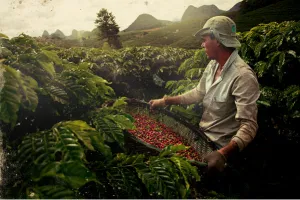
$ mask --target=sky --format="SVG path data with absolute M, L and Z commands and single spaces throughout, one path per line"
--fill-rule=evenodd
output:
M 189 5 L 192 5 L 198 8 L 203 5 L 215 5 L 222 10 L 228 10 L 242 0 L 0 0 L 0 32 L 10 37 L 10 38 L 15 37 L 22 33 L 32 36 L 41 36 L 44 30 L 47 30 L 50 34 L 54 32 L 58 29 L 62 31 L 66 36 L 71 35 L 73 29 L 79 30 L 91 31 L 96 27 L 94 23 L 98 12 L 103 8 L 105 8 L 115 16 L 115 19 L 121 30 L 125 29 L 141 14 L 149 14 L 161 20 L 179 21 Z

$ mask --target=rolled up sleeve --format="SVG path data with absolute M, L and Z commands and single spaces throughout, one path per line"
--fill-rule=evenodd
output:
M 258 112 L 256 103 L 260 95 L 259 86 L 256 76 L 248 71 L 238 76 L 232 87 L 233 89 L 232 93 L 235 98 L 235 103 L 237 110 L 235 117 L 236 120 L 240 122 L 240 126 L 236 134 L 232 139 L 238 144 L 240 151 L 244 149 L 254 138 L 256 135 L 258 127 L 257 120 L 257 112 Z

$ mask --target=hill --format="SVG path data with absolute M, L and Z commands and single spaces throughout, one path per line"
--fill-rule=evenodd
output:
M 241 8 L 241 6 L 242 2 L 239 2 L 235 4 L 232 8 L 227 11 L 229 12 L 235 12 L 240 10 Z
M 225 11 L 219 10 L 217 6 L 213 5 L 204 5 L 197 8 L 193 6 L 189 6 L 185 11 L 181 19 L 181 21 L 184 21 L 198 19 L 210 18 L 210 17 L 218 15 L 224 12 Z
M 165 20 L 159 20 L 152 16 L 153 15 L 147 14 L 142 14 L 137 17 L 137 18 L 128 28 L 124 30 L 124 32 L 131 31 L 142 30 L 156 28 L 165 26 L 171 24 L 172 22 Z
M 197 32 L 204 24 L 207 19 L 205 19 L 188 20 L 181 22 L 175 22 L 172 24 L 162 28 L 153 29 L 140 31 L 134 31 L 126 33 L 120 33 L 120 38 L 122 42 L 124 47 L 131 46 L 144 46 L 146 45 L 163 47 L 161 46 L 169 46 L 180 47 L 184 48 L 195 49 L 199 48 L 199 43 L 192 35 Z
M 174 22 L 165 26 L 151 26 L 147 24 L 145 19 L 142 24 L 139 17 L 133 24 L 137 24 L 138 19 L 140 23 L 139 27 L 147 25 L 148 28 L 142 29 L 132 28 L 133 31 L 129 31 L 129 27 L 126 31 L 120 32 L 120 38 L 122 43 L 124 47 L 129 46 L 143 46 L 147 45 L 158 46 L 168 46 L 179 47 L 184 48 L 195 49 L 199 48 L 199 43 L 193 36 L 204 24 L 205 21 L 211 17 L 218 15 L 224 12 L 214 5 L 206 5 L 198 8 L 193 6 L 189 6 L 185 11 L 182 17 L 180 22 Z M 159 22 L 153 17 L 150 21 L 150 16 L 147 16 L 150 22 L 150 23 Z
M 235 22 L 236 22 L 238 31 L 242 32 L 250 30 L 253 27 L 261 23 L 278 22 L 288 21 L 293 20 L 297 21 L 300 20 L 300 1 L 296 0 L 283 0 L 269 5 L 249 12 L 236 14 L 234 18 Z M 233 13 L 225 13 L 227 16 Z
M 63 32 L 58 29 L 57 30 L 49 36 L 53 37 L 51 38 L 64 39 L 65 39 L 65 36 Z M 46 34 L 45 31 L 44 33 Z
M 192 49 L 199 48 L 199 42 L 195 40 L 192 35 L 203 26 L 204 22 L 211 16 L 206 16 L 201 19 L 189 20 L 183 20 L 165 27 L 149 31 L 132 32 L 125 34 L 120 34 L 121 42 L 122 40 L 124 46 L 142 46 L 146 45 L 159 46 L 168 46 L 185 48 Z M 296 21 L 300 20 L 300 1 L 296 0 L 280 0 L 282 1 L 275 0 L 274 3 L 270 3 L 256 4 L 257 9 L 247 12 L 246 13 L 242 5 L 245 1 L 238 3 L 229 10 L 218 14 L 228 16 L 236 22 L 238 32 L 242 32 L 247 31 L 261 23 L 278 22 L 294 20 Z M 184 15 L 187 16 L 187 13 L 192 13 L 188 10 L 197 9 L 191 6 L 185 11 Z M 240 9 L 236 9 L 239 5 Z M 252 4 L 254 0 L 251 1 Z M 259 8 L 258 6 L 263 6 Z M 183 17 L 183 19 L 187 17 Z
M 74 28 L 71 34 L 72 35 L 67 36 L 61 31 L 60 30 L 56 30 L 56 32 L 49 34 L 47 30 L 44 30 L 42 37 L 47 38 L 51 37 L 53 39 L 59 39 L 74 40 L 91 39 L 96 39 L 99 33 L 98 29 L 96 28 L 91 31 L 85 31 L 83 30 L 79 31 L 75 29 Z

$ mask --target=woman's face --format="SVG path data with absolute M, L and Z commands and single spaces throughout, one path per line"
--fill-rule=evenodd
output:
M 219 45 L 218 41 L 215 39 L 211 39 L 210 35 L 204 35 L 202 38 L 202 42 L 201 47 L 205 48 L 206 53 L 209 59 L 216 59 L 217 52 Z

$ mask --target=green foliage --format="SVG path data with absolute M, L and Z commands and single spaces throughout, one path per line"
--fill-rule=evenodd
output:
M 38 87 L 37 82 L 29 76 L 26 76 L 18 70 L 16 70 L 8 66 L 4 66 L 0 66 L 5 70 L 3 74 L 5 81 L 4 86 L 0 93 L 0 106 L 1 110 L 0 115 L 0 119 L 4 122 L 9 124 L 13 127 L 16 123 L 18 119 L 18 112 L 21 107 L 28 110 L 35 111 L 38 103 L 38 97 L 36 91 Z
M 178 69 L 178 74 L 184 74 L 184 79 L 178 80 L 173 81 L 173 80 L 167 82 L 165 87 L 169 91 L 171 96 L 179 95 L 191 90 L 197 86 L 202 75 L 209 61 L 207 57 L 204 49 L 200 49 L 195 52 L 194 56 L 187 59 L 182 63 Z M 189 106 L 171 106 L 170 110 L 175 113 L 183 117 L 193 124 L 197 126 L 201 117 L 201 113 L 199 110 L 194 108 L 198 106 L 194 104 Z
M 104 42 L 102 48 L 103 50 L 107 50 L 108 51 L 112 49 L 109 45 L 108 42 Z
M 208 59 L 207 57 L 204 49 L 200 49 L 195 52 L 194 56 L 187 59 L 181 64 L 178 70 L 179 73 L 184 73 L 186 78 L 193 78 L 197 79 L 202 76 L 201 75 L 201 74 L 195 77 L 188 77 L 190 76 L 186 74 L 190 71 L 188 70 L 194 69 L 205 68 L 208 63 Z
M 195 87 L 198 83 L 204 71 L 207 64 L 208 64 L 208 60 L 204 49 L 199 49 L 201 50 L 196 51 L 193 57 L 191 57 L 187 59 L 182 63 L 178 69 L 178 73 L 183 74 L 184 74 L 185 79 L 184 79 L 177 81 L 171 81 L 167 82 L 166 87 L 169 91 L 170 90 L 172 95 L 176 95 L 181 94 Z
M 77 195 L 70 189 L 66 187 L 59 185 L 44 185 L 46 186 L 28 187 L 26 191 L 26 197 L 30 199 L 43 199 L 47 198 L 56 199 L 68 199 L 77 198 L 80 196 L 78 195 Z
M 1 47 L 0 45 L 0 59 L 5 59 L 13 54 L 12 53 L 12 52 L 5 47 Z M 4 39 L 0 39 L 1 40 L 2 40 Z
M 261 87 L 261 95 L 258 103 L 264 110 L 271 118 L 269 123 L 263 123 L 264 125 L 271 124 L 276 129 L 278 133 L 291 136 L 294 134 L 288 134 L 296 132 L 297 128 L 296 120 L 299 115 L 299 101 L 295 99 L 299 99 L 299 82 L 296 74 L 299 74 L 299 55 L 296 53 L 300 51 L 299 46 L 300 23 L 293 21 L 287 21 L 280 23 L 274 22 L 267 24 L 261 24 L 242 34 L 242 46 L 241 50 L 242 56 L 250 66 L 253 66 L 258 76 Z
M 69 94 L 70 100 L 80 104 L 85 105 L 95 102 L 95 99 L 102 101 L 109 97 L 114 95 L 114 92 L 112 88 L 108 86 L 109 83 L 104 79 L 91 73 L 89 70 L 79 69 L 74 68 L 72 69 L 64 70 L 57 78 L 63 86 L 63 89 Z
M 102 154 L 107 157 L 111 157 L 112 155 L 110 148 L 110 147 L 104 144 L 104 139 L 96 130 L 85 123 L 86 122 L 80 121 L 74 121 L 68 122 L 68 121 L 63 123 L 63 125 L 71 130 L 84 145 L 86 148 L 92 151 L 96 151 L 96 150 Z
M 16 197 L 36 198 L 80 198 L 85 193 L 84 188 L 92 182 L 97 183 L 97 187 L 106 188 L 101 194 L 105 198 L 113 197 L 120 198 L 147 198 L 151 197 L 160 198 L 188 198 L 190 194 L 190 184 L 194 181 L 201 181 L 198 172 L 185 158 L 177 156 L 176 152 L 186 149 L 183 145 L 166 147 L 158 156 L 146 157 L 141 154 L 131 155 L 127 155 L 123 153 L 118 153 L 112 156 L 110 152 L 110 147 L 105 144 L 105 138 L 96 130 L 83 121 L 76 120 L 57 123 L 50 130 L 34 133 L 24 137 L 18 148 L 18 153 L 15 158 L 20 164 L 20 169 L 23 173 L 23 180 L 14 185 L 21 188 L 16 195 Z M 100 153 L 105 156 L 98 157 L 99 160 L 90 160 L 87 156 L 89 151 L 95 152 L 95 156 Z M 100 111 L 103 114 L 112 112 L 112 110 Z M 106 148 L 102 149 L 99 146 Z
M 125 48 L 119 51 L 104 51 L 100 54 L 94 57 L 91 61 L 96 64 L 91 65 L 91 70 L 96 74 L 103 77 L 109 81 L 112 81 L 115 86 L 118 90 L 115 92 L 121 96 L 127 96 L 135 98 L 140 98 L 147 99 L 152 98 L 154 94 L 158 96 L 163 94 L 164 84 L 166 81 L 179 77 L 178 73 L 175 71 L 185 59 L 193 55 L 194 51 L 187 51 L 183 49 L 169 48 L 171 47 L 159 48 L 152 47 L 146 46 L 148 47 L 143 47 Z M 157 81 L 157 77 L 159 77 L 159 82 Z M 153 94 L 149 93 L 153 90 Z
M 0 37 L 8 38 L 8 36 L 4 35 L 6 34 L 0 33 Z
M 110 143 L 117 142 L 120 146 L 122 148 L 124 148 L 124 137 L 123 130 L 131 129 L 135 129 L 134 123 L 133 125 L 134 120 L 131 116 L 121 111 L 119 111 L 118 107 L 126 104 L 123 98 L 120 99 L 114 103 L 113 107 L 104 107 L 99 109 L 90 116 L 92 123 L 96 128 L 97 130 L 107 142 L 112 142 Z
M 198 126 L 202 116 L 202 110 L 200 108 L 196 108 L 197 104 L 193 104 L 185 107 L 176 105 L 172 105 L 169 110 L 176 114 L 182 117 L 190 123 L 196 126 L 196 127 Z
M 299 109 L 300 102 L 299 104 L 300 94 L 300 86 L 298 85 L 290 85 L 284 92 L 284 97 L 286 100 L 286 104 L 289 111 L 291 112 L 292 118 L 300 118 L 299 113 L 300 107 Z
M 200 181 L 200 177 L 197 171 L 197 169 L 196 167 L 192 167 L 189 162 L 187 162 L 184 158 L 180 157 L 175 157 L 175 156 L 171 158 L 171 160 L 176 166 L 179 169 L 183 176 L 185 184 L 186 189 L 189 190 L 190 186 L 190 182 L 191 182 L 190 178 L 192 177 L 196 179 L 196 181 Z M 187 194 L 183 193 L 185 197 L 185 195 Z
M 147 189 L 151 196 L 165 198 L 187 198 L 190 194 L 190 183 L 194 177 L 195 181 L 200 181 L 200 178 L 196 169 L 196 167 L 191 166 L 191 164 L 184 158 L 174 155 L 170 157 L 169 156 L 178 151 L 185 149 L 185 147 L 181 145 L 177 146 L 168 146 L 163 149 L 159 156 L 155 157 L 150 157 L 148 162 L 145 164 L 136 164 L 135 167 L 137 171 L 139 177 L 145 185 Z
M 139 177 L 146 186 L 149 193 L 153 195 L 161 196 L 165 198 L 174 198 L 180 195 L 178 195 L 178 191 L 176 189 L 176 178 L 174 178 L 171 174 L 170 170 L 172 170 L 167 167 L 170 166 L 169 160 L 165 158 L 155 157 L 151 157 L 149 160 L 149 165 L 139 165 L 136 167 Z
M 243 12 L 243 9 L 233 18 L 237 25 L 237 30 L 241 32 L 248 31 L 252 28 L 262 23 L 269 23 L 274 22 L 281 23 L 281 22 L 294 20 L 296 21 L 300 19 L 299 14 L 300 9 L 299 8 L 299 1 L 295 0 L 276 0 L 272 1 L 269 0 L 265 1 L 255 1 L 258 5 L 258 6 L 250 10 Z M 258 4 L 262 4 L 267 5 L 262 7 Z M 250 1 L 242 1 L 247 4 Z
M 186 146 L 182 145 L 170 145 L 166 146 L 160 153 L 159 156 L 164 157 L 168 156 L 175 153 L 179 151 L 186 150 L 187 148 Z
M 109 82 L 94 74 L 89 70 L 90 64 L 82 62 L 78 65 L 63 61 L 58 55 L 56 51 L 41 50 L 30 36 L 22 35 L 7 42 L 6 46 L 12 50 L 12 54 L 3 62 L 9 66 L 5 73 L 4 79 L 6 83 L 2 92 L 2 101 L 1 118 L 4 122 L 9 123 L 14 127 L 18 118 L 18 111 L 20 107 L 28 111 L 34 112 L 39 103 L 39 108 L 43 108 L 43 104 L 48 107 L 49 104 L 57 109 L 52 112 L 62 115 L 67 115 L 79 107 L 94 108 L 102 103 L 108 98 L 115 95 L 113 89 L 109 86 Z M 39 98 L 43 98 L 49 95 L 48 102 L 39 102 Z M 90 50 L 91 54 L 93 54 L 93 50 Z M 79 54 L 83 56 L 87 54 Z M 19 46 L 18 49 L 14 47 Z
M 86 166 L 87 162 L 85 156 L 85 148 L 79 143 L 81 142 L 90 150 L 98 149 L 92 145 L 92 141 L 100 137 L 95 130 L 82 121 L 70 121 L 68 122 L 62 122 L 53 126 L 52 130 L 34 133 L 24 137 L 18 149 L 18 161 L 20 162 L 21 170 L 25 172 L 23 175 L 26 181 L 23 183 L 25 187 L 29 187 L 29 191 L 32 186 L 32 192 L 27 193 L 28 196 L 42 195 L 48 198 L 58 196 L 60 194 L 54 193 L 53 188 L 46 187 L 49 183 L 45 182 L 45 179 L 58 186 L 57 192 L 61 191 L 60 195 L 65 196 L 72 195 L 71 190 L 78 189 L 90 181 L 97 181 L 94 173 L 89 170 Z M 62 192 L 60 188 L 63 186 L 66 187 L 66 191 Z M 101 142 L 101 138 L 94 142 Z M 106 150 L 111 151 L 108 147 Z
M 116 162 L 115 165 L 111 166 L 106 172 L 107 177 L 110 184 L 115 192 L 116 196 L 116 198 L 142 198 L 143 194 L 142 192 L 142 188 L 140 187 L 141 183 L 133 167 L 135 164 L 139 163 L 143 163 L 143 155 L 139 155 L 130 157 L 128 157 L 123 154 L 118 154 L 115 158 Z

